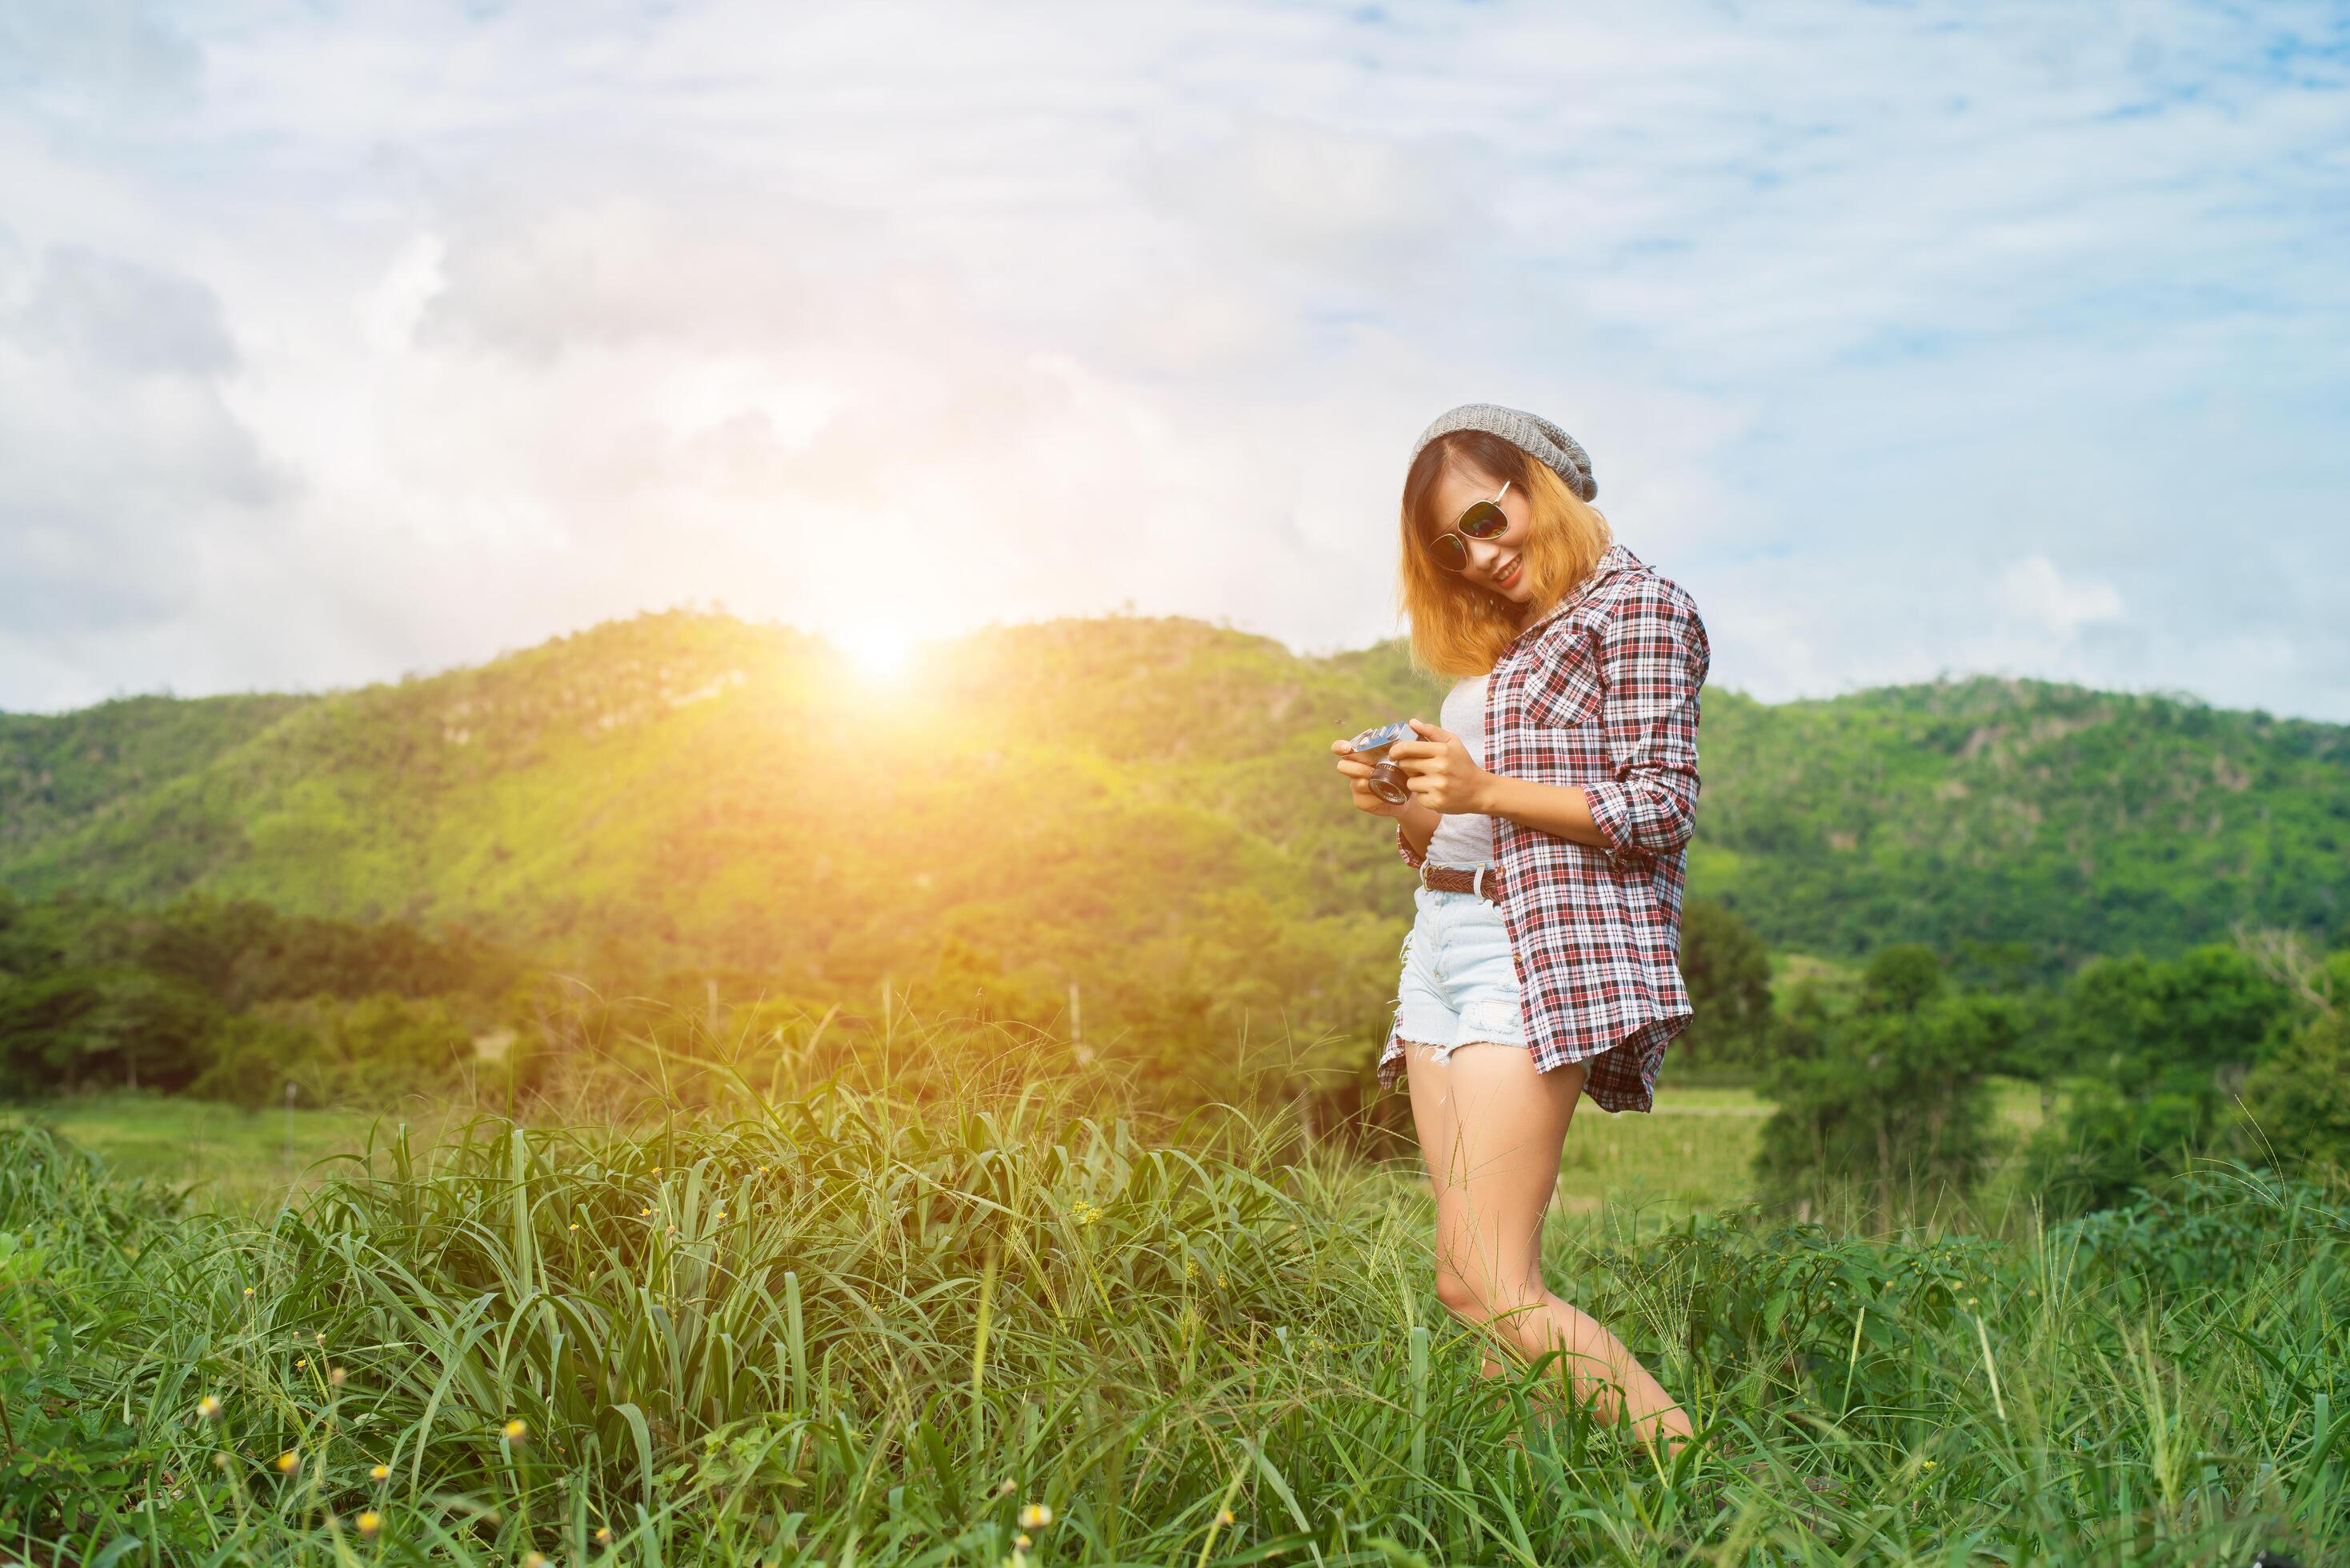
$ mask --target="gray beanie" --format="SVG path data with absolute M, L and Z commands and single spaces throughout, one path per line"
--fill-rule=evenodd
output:
M 1595 500 L 1596 487 L 1589 458 L 1581 444 L 1555 423 L 1531 413 L 1491 403 L 1469 403 L 1459 406 L 1440 416 L 1425 429 L 1413 448 L 1413 460 L 1430 441 L 1444 434 L 1463 430 L 1482 431 L 1503 438 L 1559 473 L 1569 488 L 1586 503 Z

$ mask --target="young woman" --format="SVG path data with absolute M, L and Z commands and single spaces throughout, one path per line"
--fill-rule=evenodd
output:
M 1607 1112 L 1649 1111 L 1660 1058 L 1692 1011 L 1677 966 L 1685 851 L 1699 788 L 1695 731 L 1710 647 L 1690 596 L 1611 541 L 1585 450 L 1555 424 L 1517 410 L 1470 403 L 1441 416 L 1419 437 L 1403 486 L 1401 597 L 1418 663 L 1460 679 L 1441 705 L 1441 726 L 1412 720 L 1419 739 L 1395 742 L 1388 755 L 1407 774 L 1408 801 L 1385 801 L 1367 784 L 1372 767 L 1333 743 L 1357 808 L 1395 819 L 1399 853 L 1421 873 L 1392 1027 L 1377 1071 L 1383 1087 L 1407 1070 L 1414 1122 L 1437 1199 L 1437 1293 L 1447 1309 L 1530 1360 L 1554 1347 L 1604 1419 L 1627 1417 L 1638 1438 L 1668 1456 L 1692 1434 L 1689 1417 L 1610 1330 L 1547 1289 L 1540 1272 L 1540 1236 L 1574 1107 L 1586 1094 Z

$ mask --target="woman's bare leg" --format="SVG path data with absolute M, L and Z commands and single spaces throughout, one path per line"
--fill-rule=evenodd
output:
M 1448 1205 L 1462 1201 L 1452 1195 L 1456 1188 L 1442 1176 L 1443 1152 L 1456 1149 L 1459 1143 L 1458 1107 L 1451 1096 L 1449 1066 L 1436 1060 L 1432 1046 L 1406 1040 L 1405 1044 L 1409 1102 L 1419 1145 L 1430 1177 L 1438 1211 L 1437 1231 L 1440 1239 L 1447 1231 Z M 1437 1294 L 1449 1311 L 1465 1317 L 1469 1303 L 1459 1274 L 1445 1269 L 1440 1256 Z M 1481 1376 L 1489 1378 L 1501 1376 L 1506 1369 L 1488 1343 L 1481 1366 Z
M 1628 1410 L 1635 1436 L 1669 1456 L 1693 1430 L 1685 1414 L 1611 1331 L 1547 1289 L 1539 1273 L 1543 1220 L 1555 1193 L 1564 1140 L 1584 1083 L 1585 1066 L 1576 1063 L 1541 1074 L 1524 1047 L 1476 1042 L 1455 1048 L 1448 1064 L 1436 1062 L 1430 1047 L 1405 1043 L 1414 1119 L 1436 1197 L 1438 1295 L 1454 1315 L 1483 1325 L 1527 1361 L 1558 1347 L 1577 1393 L 1610 1422 Z M 1501 1367 L 1489 1355 L 1482 1370 L 1492 1376 Z

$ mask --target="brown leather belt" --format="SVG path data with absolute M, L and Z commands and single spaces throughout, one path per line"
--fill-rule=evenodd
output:
M 1499 904 L 1504 900 L 1501 887 L 1501 874 L 1498 868 L 1485 868 L 1481 871 L 1434 866 L 1423 863 L 1419 874 L 1422 884 L 1434 890 L 1455 892 L 1477 892 L 1490 901 Z

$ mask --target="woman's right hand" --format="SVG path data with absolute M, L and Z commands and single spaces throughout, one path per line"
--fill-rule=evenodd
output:
M 1399 819 L 1409 807 L 1411 802 L 1389 802 L 1371 790 L 1367 782 L 1374 770 L 1373 764 L 1355 757 L 1344 739 L 1331 742 L 1331 751 L 1337 754 L 1336 770 L 1347 779 L 1353 804 L 1357 809 L 1370 814 Z

